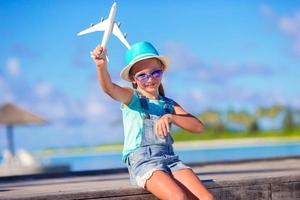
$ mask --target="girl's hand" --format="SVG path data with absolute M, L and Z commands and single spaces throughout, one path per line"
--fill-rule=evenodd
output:
M 164 115 L 158 120 L 157 121 L 155 125 L 155 133 L 158 135 L 156 136 L 162 137 L 166 137 L 167 135 L 170 131 L 170 124 L 172 121 L 172 115 L 170 114 L 166 114 Z
M 105 49 L 99 45 L 91 52 L 90 51 L 91 57 L 94 61 L 97 67 L 101 68 L 105 66 L 106 66 L 107 63 L 106 58 L 107 53 L 106 49 Z

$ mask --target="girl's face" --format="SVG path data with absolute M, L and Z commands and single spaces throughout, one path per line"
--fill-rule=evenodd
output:
M 141 89 L 147 92 L 152 94 L 157 93 L 159 85 L 160 85 L 163 71 L 163 67 L 161 63 L 158 59 L 155 58 L 152 58 L 148 59 L 142 60 L 138 62 L 132 67 L 130 71 L 132 82 L 136 84 Z

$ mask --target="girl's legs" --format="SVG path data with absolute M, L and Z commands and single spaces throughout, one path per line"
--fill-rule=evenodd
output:
M 158 198 L 164 200 L 186 200 L 188 199 L 184 191 L 176 182 L 171 176 L 163 171 L 158 170 L 154 172 L 152 176 L 146 181 L 146 189 L 156 196 Z
M 184 189 L 187 195 L 188 194 L 190 197 L 188 198 L 195 199 L 208 200 L 212 200 L 214 199 L 212 195 L 205 187 L 201 182 L 197 175 L 190 169 L 184 169 L 173 172 L 172 173 L 172 174 L 178 185 L 180 185 L 182 189 Z

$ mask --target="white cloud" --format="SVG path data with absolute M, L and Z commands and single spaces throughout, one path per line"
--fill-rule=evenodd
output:
M 260 11 L 263 16 L 267 19 L 270 20 L 271 24 L 282 33 L 290 40 L 291 46 L 291 51 L 295 56 L 299 58 L 300 56 L 300 10 L 294 11 L 296 12 L 289 14 L 291 15 L 280 15 L 273 10 L 271 6 L 267 5 L 261 5 L 260 7 Z
M 100 99 L 94 98 L 89 98 L 85 104 L 85 113 L 87 118 L 90 119 L 94 119 L 102 115 L 102 116 L 105 115 L 105 114 L 107 110 L 107 105 L 103 104 Z
M 271 19 L 272 18 L 276 17 L 276 15 L 273 10 L 272 7 L 266 4 L 262 4 L 264 5 L 260 5 L 259 10 L 263 16 L 264 16 Z
M 281 16 L 278 21 L 278 26 L 280 31 L 281 30 L 284 34 L 288 36 L 291 41 L 292 45 L 292 49 L 295 56 L 300 57 L 300 10 L 298 10 L 290 16 Z
M 45 101 L 40 103 L 42 104 L 38 107 L 45 113 L 53 120 L 55 120 L 55 122 L 58 122 L 60 120 L 64 120 L 68 117 L 70 117 L 66 114 L 68 114 L 67 106 L 63 99 L 59 99 L 59 97 L 57 97 L 57 100 L 52 99 L 52 101 Z
M 198 57 L 191 52 L 182 45 L 178 43 L 171 41 L 165 43 L 164 48 L 165 53 L 171 60 L 171 68 L 170 66 L 169 70 L 172 71 L 176 70 L 177 71 L 182 69 L 183 70 L 188 68 L 189 69 L 196 67 L 198 67 L 202 65 Z
M 279 18 L 278 23 L 280 29 L 288 35 L 294 37 L 299 37 L 300 33 L 300 11 L 298 11 L 291 16 L 283 16 Z
M 203 91 L 197 90 L 192 90 L 191 93 L 191 98 L 192 98 L 197 101 L 199 102 L 199 104 L 203 105 L 204 103 L 207 104 L 207 99 L 208 95 L 207 97 L 206 95 Z
M 5 79 L 0 74 L 0 95 L 1 93 L 0 98 L 0 103 L 9 102 L 13 101 L 13 99 L 14 99 L 11 91 Z
M 46 118 L 50 123 L 44 127 L 31 129 L 26 132 L 29 132 L 42 130 L 46 132 L 38 134 L 29 140 L 23 141 L 22 145 L 35 149 L 45 148 L 50 146 L 63 147 L 73 145 L 93 145 L 103 143 L 121 141 L 123 137 L 121 118 L 121 113 L 119 108 L 119 104 L 99 90 L 97 79 L 93 80 L 86 96 L 81 99 L 72 98 L 64 94 L 50 82 L 46 81 L 41 81 L 32 85 L 22 78 L 14 79 L 0 75 L 0 104 L 4 103 L 4 100 L 10 96 L 14 103 L 22 107 Z
M 40 98 L 44 98 L 48 97 L 53 93 L 54 89 L 52 85 L 48 82 L 44 81 L 45 82 L 41 82 L 35 85 L 34 88 L 36 95 Z
M 296 106 L 297 104 L 297 98 L 293 98 L 293 101 L 289 101 L 281 92 L 276 89 L 272 90 L 268 90 L 264 92 L 255 90 L 250 88 L 235 87 L 230 85 L 228 86 L 223 86 L 219 89 L 209 90 L 211 89 L 200 89 L 192 88 L 188 91 L 182 92 L 182 94 L 177 94 L 175 100 L 189 112 L 197 115 L 206 110 L 211 109 L 220 109 L 237 108 L 237 109 L 241 108 L 250 110 L 259 106 L 285 105 Z M 297 106 L 300 106 L 299 102 Z
M 271 68 L 267 66 L 254 63 L 234 64 L 224 64 L 219 62 L 211 63 L 205 63 L 188 49 L 181 45 L 174 42 L 168 42 L 165 46 L 165 51 L 166 55 L 170 57 L 172 62 L 170 67 L 167 73 L 172 73 L 172 75 L 167 77 L 167 81 L 171 81 L 173 78 L 176 82 L 184 80 L 190 82 L 198 82 L 200 81 L 215 85 L 224 84 L 236 78 L 243 76 L 259 76 L 270 75 L 274 73 Z
M 6 68 L 9 74 L 13 76 L 19 76 L 21 72 L 20 69 L 20 63 L 19 59 L 15 57 L 12 57 L 8 59 L 6 64 Z
M 88 88 L 88 92 L 86 96 L 82 101 L 82 111 L 85 118 L 90 122 L 99 123 L 100 120 L 103 123 L 110 124 L 118 120 L 121 116 L 121 112 L 119 108 L 120 103 L 114 100 L 102 91 L 99 87 L 97 79 L 95 78 L 90 81 L 90 87 Z
M 99 88 L 96 78 L 91 81 L 91 87 L 86 90 L 88 90 L 87 94 L 84 98 L 78 99 L 69 97 L 48 81 L 40 81 L 32 85 L 27 82 L 24 78 L 11 79 L 7 73 L 7 77 L 0 75 L 0 104 L 9 101 L 24 106 L 28 109 L 41 115 L 48 119 L 52 125 L 61 126 L 67 126 L 85 123 L 96 124 L 100 121 L 108 125 L 120 120 L 121 114 L 119 107 L 119 104 L 102 92 Z

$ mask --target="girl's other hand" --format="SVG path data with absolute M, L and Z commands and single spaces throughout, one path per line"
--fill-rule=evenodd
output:
M 105 66 L 106 66 L 107 62 L 106 59 L 107 53 L 106 49 L 105 49 L 99 45 L 91 52 L 90 51 L 91 57 L 94 61 L 97 67 L 101 68 Z
M 170 132 L 170 124 L 172 121 L 172 115 L 170 114 L 166 114 L 164 115 L 159 119 L 157 121 L 155 125 L 155 131 L 158 137 L 166 137 L 169 132 Z

